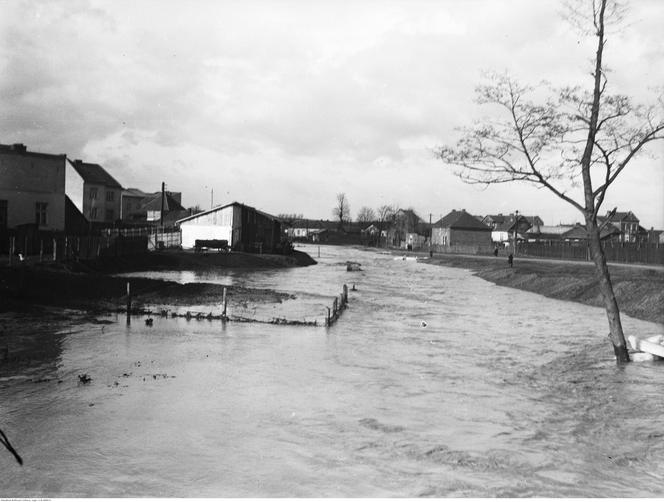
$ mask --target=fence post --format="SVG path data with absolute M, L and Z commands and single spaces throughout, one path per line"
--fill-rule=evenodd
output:
M 348 288 L 346 284 L 344 284 L 343 287 L 343 295 L 344 301 L 343 300 L 344 307 L 347 303 L 348 299 Z
M 126 287 L 127 298 L 126 303 L 127 307 L 126 320 L 126 324 L 130 326 L 131 320 L 130 322 L 131 305 L 132 301 L 131 300 L 131 293 L 130 282 L 128 281 L 127 280 Z

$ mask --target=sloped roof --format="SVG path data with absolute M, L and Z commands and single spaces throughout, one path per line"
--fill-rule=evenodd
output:
M 474 217 L 465 211 L 459 211 L 453 210 L 437 222 L 434 226 L 437 227 L 457 229 L 475 230 L 482 231 L 491 231 L 491 228 L 479 221 Z
M 581 225 L 577 225 L 567 232 L 562 235 L 563 239 L 571 239 L 586 240 L 588 239 L 588 235 L 585 227 Z M 613 225 L 609 225 L 601 230 L 600 235 L 600 239 L 605 239 L 614 235 L 618 235 L 622 232 Z
M 570 225 L 546 226 L 544 225 L 535 225 L 526 231 L 529 234 L 542 234 L 557 235 L 561 235 L 570 230 L 574 228 L 574 226 Z
M 101 165 L 90 163 L 86 163 L 76 159 L 73 163 L 70 159 L 67 159 L 72 166 L 86 183 L 97 184 L 113 188 L 118 188 L 122 189 L 122 187 Z
M 638 222 L 640 220 L 630 211 L 626 211 L 624 212 L 617 212 L 610 217 L 608 221 L 614 222 L 618 222 L 626 220 L 629 220 Z M 609 213 L 606 214 L 608 215 L 602 218 L 605 219 L 611 214 Z
M 122 194 L 123 196 L 140 197 L 146 197 L 148 194 L 139 189 L 135 188 L 127 188 L 123 190 Z
M 269 214 L 259 210 L 251 206 L 237 202 L 233 202 L 228 204 L 217 206 L 208 210 L 200 212 L 196 214 L 177 220 L 176 223 L 180 223 L 212 213 L 223 209 L 232 206 L 238 206 L 248 208 L 265 217 L 271 219 L 278 221 L 282 221 L 275 216 Z
M 160 211 L 161 209 L 162 198 L 161 193 L 157 193 L 148 196 L 141 202 L 141 211 Z M 164 193 L 164 210 L 168 212 L 184 210 L 184 207 L 175 200 L 172 196 L 167 193 Z

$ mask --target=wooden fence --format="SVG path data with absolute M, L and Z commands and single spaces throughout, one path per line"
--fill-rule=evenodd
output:
M 633 243 L 603 242 L 603 248 L 608 262 L 633 263 L 664 265 L 664 246 L 654 243 L 637 244 Z M 588 243 L 560 242 L 519 242 L 517 248 L 517 255 L 557 259 L 576 260 L 584 260 L 589 261 L 591 258 Z
M 33 235 L 29 238 L 25 237 L 19 239 L 15 236 L 9 236 L 7 259 L 10 264 L 27 259 L 31 261 L 60 261 L 88 259 L 111 256 L 123 256 L 147 252 L 147 237 L 101 236 Z

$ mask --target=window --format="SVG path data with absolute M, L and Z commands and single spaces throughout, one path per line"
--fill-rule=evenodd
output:
M 114 219 L 114 211 L 111 209 L 107 209 L 105 212 L 105 221 L 113 221 Z
M 107 191 L 106 194 L 106 201 L 109 202 L 113 202 L 114 200 L 114 192 L 110 191 Z
M 47 225 L 47 203 L 43 202 L 36 202 L 35 211 L 36 209 L 35 217 L 35 221 L 38 226 L 42 226 Z
M 92 200 L 96 200 L 98 195 L 98 189 L 95 187 L 91 187 L 89 191 L 89 198 Z
M 8 226 L 8 201 L 6 200 L 0 200 L 0 229 L 9 227 Z
M 90 219 L 97 219 L 98 215 L 98 211 L 96 207 L 94 207 L 90 209 Z

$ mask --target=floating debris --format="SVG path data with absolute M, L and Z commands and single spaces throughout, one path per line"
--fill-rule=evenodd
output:
M 81 375 L 78 375 L 79 382 L 83 384 L 87 384 L 91 382 L 92 380 L 92 378 L 86 373 L 85 373 Z

